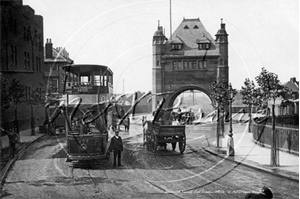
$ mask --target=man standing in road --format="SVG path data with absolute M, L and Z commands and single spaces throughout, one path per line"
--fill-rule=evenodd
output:
M 111 142 L 109 147 L 109 151 L 113 151 L 114 155 L 114 159 L 113 166 L 116 167 L 116 160 L 118 156 L 118 166 L 122 166 L 121 163 L 121 153 L 123 150 L 123 146 L 122 139 L 119 135 L 119 132 L 118 128 L 113 127 L 113 129 L 115 133 L 115 135 L 111 138 Z

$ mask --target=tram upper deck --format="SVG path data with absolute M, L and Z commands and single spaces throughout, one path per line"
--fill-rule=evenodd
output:
M 64 90 L 65 94 L 96 94 L 113 93 L 113 73 L 109 67 L 103 65 L 81 64 L 74 64 L 72 65 L 68 65 L 61 67 L 65 72 L 65 80 L 64 82 L 65 88 Z

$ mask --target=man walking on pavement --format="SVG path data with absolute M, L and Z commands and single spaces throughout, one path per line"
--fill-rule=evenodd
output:
M 123 150 L 123 146 L 122 139 L 119 135 L 119 131 L 118 128 L 113 127 L 114 132 L 115 130 L 115 135 L 111 138 L 111 142 L 109 147 L 109 151 L 113 151 L 114 155 L 114 159 L 113 166 L 116 167 L 116 160 L 118 156 L 118 166 L 122 166 L 121 163 L 121 153 Z

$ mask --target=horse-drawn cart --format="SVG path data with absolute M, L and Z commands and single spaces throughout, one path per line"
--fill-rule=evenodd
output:
M 179 150 L 182 155 L 185 149 L 186 145 L 185 125 L 161 125 L 157 123 L 154 123 L 150 121 L 146 121 L 143 131 L 144 139 L 144 145 L 146 145 L 147 149 L 147 150 L 151 150 L 155 153 L 160 145 L 160 147 L 164 147 L 166 148 L 167 143 L 171 143 L 173 151 L 174 150 L 175 150 L 177 142 L 178 142 Z

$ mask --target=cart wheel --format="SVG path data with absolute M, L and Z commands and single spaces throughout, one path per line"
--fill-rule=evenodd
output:
M 145 144 L 148 151 L 150 150 L 151 146 L 151 142 L 149 141 L 149 137 L 146 137 L 146 143 Z
M 156 153 L 158 145 L 157 147 L 157 139 L 153 134 L 152 141 L 152 150 L 155 154 Z
M 180 141 L 179 142 L 179 149 L 181 154 L 183 154 L 183 153 L 185 150 L 186 145 L 186 141 L 185 137 L 182 137 Z
M 153 141 L 152 149 L 153 153 L 156 153 L 157 151 L 158 145 L 154 142 Z
M 172 143 L 172 150 L 175 151 L 176 146 L 176 142 Z

